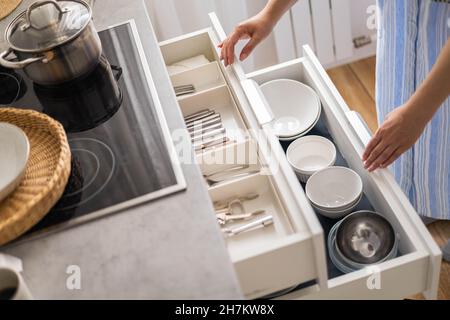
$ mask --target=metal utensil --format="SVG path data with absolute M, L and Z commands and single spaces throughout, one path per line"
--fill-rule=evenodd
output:
M 187 121 L 186 122 L 187 127 L 196 127 L 205 125 L 205 123 L 207 123 L 210 121 L 217 119 L 221 119 L 221 115 L 216 113 L 215 113 L 204 116 L 203 116 L 196 118 L 191 119 Z
M 274 217 L 270 215 L 253 221 L 245 225 L 234 228 L 222 228 L 222 232 L 228 237 L 234 236 L 242 233 L 265 227 L 272 225 L 274 223 L 273 218 Z
M 254 216 L 263 214 L 267 211 L 263 210 L 256 210 L 256 211 L 248 213 L 240 214 L 232 214 L 228 215 L 224 213 L 216 214 L 217 219 L 219 223 L 219 224 L 224 225 L 228 223 L 229 222 L 239 220 L 246 220 Z
M 202 112 L 191 115 L 185 118 L 185 122 L 186 124 L 190 124 L 194 123 L 194 122 L 208 117 L 216 114 L 216 112 L 212 110 L 208 110 L 207 112 Z
M 375 212 L 367 211 L 359 211 L 351 214 L 342 220 L 336 232 L 336 246 L 340 254 L 350 260 L 360 264 L 371 264 L 379 262 L 389 255 L 394 247 L 396 240 L 395 232 L 392 226 L 386 218 Z
M 200 141 L 204 141 L 207 140 L 212 137 L 219 136 L 219 135 L 224 136 L 226 132 L 225 128 L 219 128 L 219 129 L 208 131 L 202 134 L 194 136 L 191 136 L 191 141 L 195 143 Z
M 206 113 L 211 112 L 211 110 L 209 109 L 204 109 L 202 110 L 201 110 L 192 114 L 190 114 L 184 117 L 184 120 L 187 121 L 198 116 L 200 116 Z
M 219 145 L 228 143 L 230 140 L 230 139 L 224 136 L 220 136 L 222 137 L 214 138 L 207 142 L 203 142 L 199 144 L 194 144 L 195 151 L 203 151 L 212 147 Z
M 217 123 L 204 127 L 203 126 L 199 129 L 190 131 L 191 138 L 192 137 L 198 136 L 209 131 L 211 131 L 219 129 L 223 127 L 221 122 Z
M 190 133 L 207 128 L 219 124 L 222 126 L 221 116 L 218 116 L 214 118 L 213 119 L 201 122 L 198 122 L 194 124 L 191 124 L 187 125 L 187 128 Z
M 175 92 L 177 97 L 180 96 L 189 94 L 194 93 L 196 92 L 195 87 L 192 85 L 184 85 L 182 86 L 175 86 L 174 89 Z

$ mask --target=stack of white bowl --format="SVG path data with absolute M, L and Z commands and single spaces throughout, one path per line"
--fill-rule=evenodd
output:
M 353 261 L 345 256 L 339 249 L 336 239 L 338 231 L 340 227 L 350 215 L 349 216 L 335 224 L 330 231 L 328 236 L 327 243 L 329 255 L 332 262 L 341 272 L 346 273 L 350 273 L 357 270 L 362 269 L 372 264 L 363 264 Z M 398 253 L 399 239 L 397 235 L 394 235 L 395 239 L 392 248 L 388 254 L 383 258 L 373 264 L 378 264 L 392 259 L 396 257 Z M 351 213 L 351 215 L 356 215 L 363 211 Z
M 337 151 L 333 143 L 329 140 L 320 136 L 314 136 L 312 135 L 299 138 L 292 143 L 290 145 L 287 150 L 287 157 L 288 161 L 294 170 L 299 180 L 305 183 L 315 173 L 326 168 L 335 165 Z
M 271 124 L 273 132 L 282 141 L 292 141 L 307 134 L 316 125 L 319 120 L 321 112 L 321 103 L 319 97 L 313 89 L 300 82 L 288 79 L 277 79 L 261 85 L 261 90 L 274 115 L 274 119 Z
M 317 172 L 310 177 L 306 185 L 306 194 L 312 205 L 318 213 L 329 218 L 335 219 L 339 219 L 352 212 L 355 207 L 359 204 L 363 194 L 363 184 L 359 175 L 351 169 L 344 167 L 329 167 Z

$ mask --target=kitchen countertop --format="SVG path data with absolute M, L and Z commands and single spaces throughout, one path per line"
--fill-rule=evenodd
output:
M 4 253 L 19 257 L 23 262 L 25 280 L 35 298 L 42 299 L 241 299 L 242 295 L 222 236 L 213 214 L 213 209 L 201 173 L 196 165 L 181 164 L 188 186 L 186 191 L 85 224 L 34 240 L 0 249 Z M 96 1 L 94 8 L 94 22 L 99 30 L 130 19 L 135 20 L 166 117 L 170 129 L 180 128 L 184 123 L 161 58 L 158 45 L 143 1 L 114 0 L 110 1 Z M 68 290 L 65 284 L 69 276 L 66 271 L 70 265 L 79 266 L 81 271 L 81 290 Z M 0 33 L 4 31 L 9 21 L 34 0 L 25 0 L 14 13 L 0 22 Z M 4 50 L 5 44 L 1 38 L 0 49 Z

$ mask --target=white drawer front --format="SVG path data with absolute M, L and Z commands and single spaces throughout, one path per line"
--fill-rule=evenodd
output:
M 245 77 L 260 84 L 276 79 L 293 79 L 309 85 L 319 94 L 323 106 L 324 120 L 329 131 L 350 168 L 354 170 L 362 177 L 364 184 L 364 192 L 377 212 L 381 213 L 391 221 L 400 237 L 400 253 L 399 257 L 376 266 L 374 270 L 364 270 L 334 278 L 330 278 L 327 290 L 304 290 L 285 297 L 334 298 L 401 298 L 423 291 L 428 297 L 433 298 L 436 294 L 440 263 L 440 251 L 411 205 L 396 183 L 391 173 L 386 169 L 370 174 L 363 167 L 361 157 L 365 146 L 371 136 L 361 118 L 350 111 L 312 52 L 308 47 L 304 47 L 305 57 L 249 74 Z M 373 272 L 378 273 L 383 284 L 379 290 L 371 290 L 367 285 L 367 280 L 373 276 Z

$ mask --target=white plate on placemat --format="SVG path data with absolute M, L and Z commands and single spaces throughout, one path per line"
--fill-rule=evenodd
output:
M 30 151 L 30 147 L 28 139 L 25 133 L 21 129 L 14 125 L 0 121 L 0 202 L 6 198 L 11 192 L 13 192 L 20 183 L 25 173 Z

